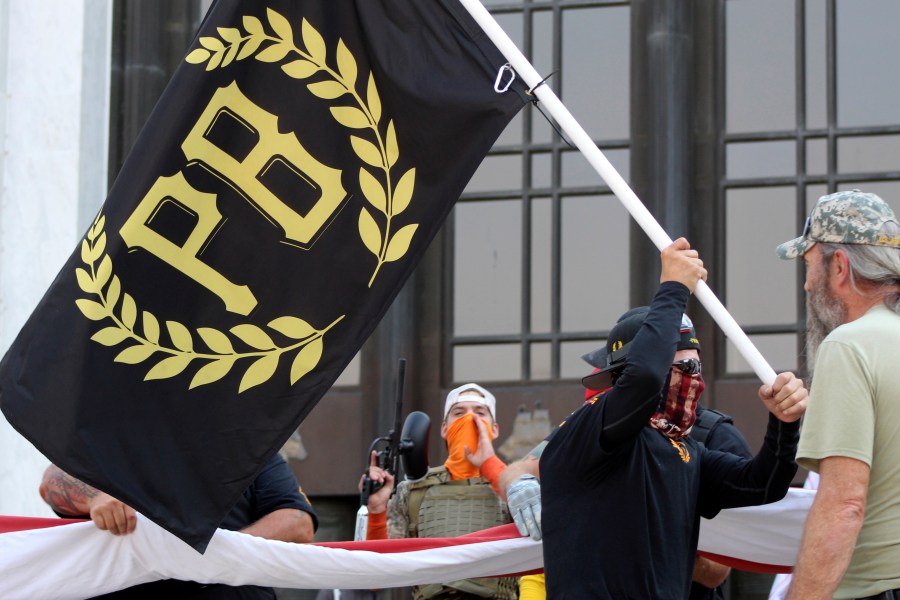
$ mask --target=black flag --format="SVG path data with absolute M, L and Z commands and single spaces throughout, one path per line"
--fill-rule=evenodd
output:
M 494 89 L 505 59 L 456 0 L 220 0 L 213 5 L 196 39 L 153 112 L 99 214 L 0 363 L 0 407 L 10 423 L 61 469 L 125 502 L 202 552 L 230 507 L 338 377 L 379 322 L 499 133 L 528 99 L 520 80 L 504 93 Z

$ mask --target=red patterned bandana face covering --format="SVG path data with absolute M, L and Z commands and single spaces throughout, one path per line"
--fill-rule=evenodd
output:
M 671 439 L 677 440 L 682 438 L 688 434 L 696 419 L 696 409 L 698 400 L 705 387 L 703 379 L 701 374 L 686 374 L 676 369 L 672 369 L 671 372 L 665 404 L 659 408 L 650 419 L 650 425 Z

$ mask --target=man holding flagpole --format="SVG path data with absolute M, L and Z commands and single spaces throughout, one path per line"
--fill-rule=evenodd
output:
M 608 367 L 584 379 L 586 387 L 605 390 L 570 415 L 547 439 L 532 459 L 511 464 L 500 479 L 521 534 L 544 540 L 544 564 L 549 598 L 651 598 L 663 600 L 688 597 L 701 518 L 725 508 L 765 504 L 784 498 L 796 471 L 795 454 L 800 422 L 808 397 L 804 384 L 791 373 L 779 373 L 773 384 L 760 387 L 759 398 L 771 413 L 763 447 L 752 459 L 707 449 L 688 435 L 696 417 L 696 406 L 703 388 L 698 350 L 678 347 L 683 315 L 691 291 L 707 276 L 702 260 L 683 237 L 662 251 L 661 284 L 647 312 L 622 321 L 610 334 Z M 611 388 L 596 379 L 606 375 Z

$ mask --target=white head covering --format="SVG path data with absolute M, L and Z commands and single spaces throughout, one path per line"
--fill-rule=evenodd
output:
M 492 393 L 475 383 L 468 383 L 454 389 L 449 392 L 445 403 L 444 413 L 445 420 L 454 404 L 462 401 L 471 402 L 475 402 L 486 406 L 489 410 L 493 419 L 496 420 L 496 399 Z M 460 398 L 461 394 L 468 391 L 474 391 L 482 396 L 470 395 Z

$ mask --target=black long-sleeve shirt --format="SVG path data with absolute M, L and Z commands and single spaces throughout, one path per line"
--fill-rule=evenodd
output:
M 544 560 L 549 598 L 585 598 L 681 600 L 688 596 L 701 516 L 710 516 L 723 508 L 754 505 L 777 501 L 785 495 L 797 468 L 794 459 L 800 425 L 770 419 L 762 449 L 752 459 L 710 450 L 689 437 L 675 443 L 647 424 L 658 405 L 675 352 L 681 317 L 690 293 L 682 284 L 663 282 L 653 301 L 648 316 L 632 342 L 627 365 L 611 390 L 575 411 L 550 436 L 541 460 Z

